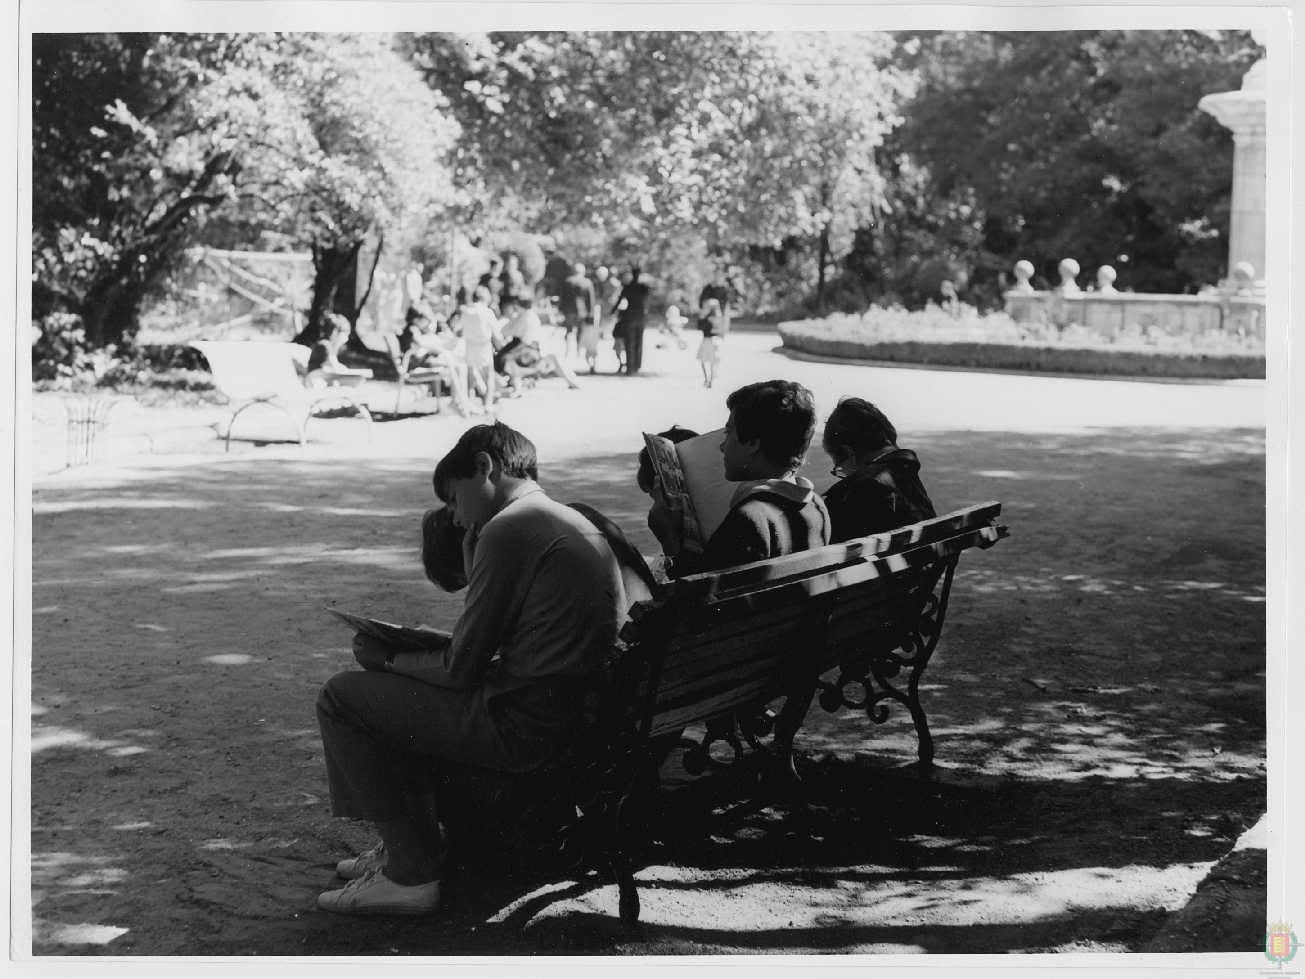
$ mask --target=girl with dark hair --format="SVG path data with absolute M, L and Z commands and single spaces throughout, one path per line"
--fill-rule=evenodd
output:
M 920 463 L 915 453 L 898 447 L 895 427 L 877 407 L 864 399 L 852 397 L 841 400 L 826 422 L 822 441 L 824 449 L 834 463 L 832 474 L 840 478 L 824 494 L 832 525 L 831 542 L 841 542 L 901 527 L 936 516 L 934 506 L 919 477 Z
M 338 354 L 350 337 L 352 329 L 350 322 L 343 315 L 336 313 L 327 313 L 324 320 L 330 327 L 330 334 L 311 348 L 306 367 L 305 384 L 310 387 L 355 386 L 372 376 L 372 370 L 364 368 L 349 368 L 339 361 Z

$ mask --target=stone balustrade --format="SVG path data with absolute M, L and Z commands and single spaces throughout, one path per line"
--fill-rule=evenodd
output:
M 1035 290 L 1029 282 L 1035 267 L 1024 259 L 1014 266 L 1017 285 L 1005 293 L 1005 310 L 1015 321 L 1051 324 L 1062 330 L 1072 325 L 1082 326 L 1109 341 L 1131 334 L 1180 336 L 1225 335 L 1264 341 L 1265 331 L 1265 299 L 1252 269 L 1243 262 L 1234 271 L 1233 276 L 1220 287 L 1198 295 L 1120 292 L 1114 288 L 1115 269 L 1103 265 L 1098 271 L 1096 287 L 1088 292 L 1077 286 L 1078 262 L 1066 258 L 1059 265 L 1060 285 L 1050 290 Z

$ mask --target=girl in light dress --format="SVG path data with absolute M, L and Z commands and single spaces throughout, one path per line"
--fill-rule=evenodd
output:
M 592 311 L 592 315 L 581 324 L 578 334 L 578 347 L 590 374 L 596 374 L 601 334 L 601 327 L 603 315 L 603 306 L 601 300 L 597 300 Z
M 496 345 L 503 345 L 499 333 L 498 319 L 489 305 L 491 296 L 489 289 L 482 285 L 475 288 L 472 303 L 462 309 L 459 320 L 464 348 L 464 357 L 468 372 L 469 386 L 482 396 L 484 404 L 487 409 L 495 402 L 495 385 L 494 354 Z
M 709 298 L 704 305 L 699 317 L 698 326 L 702 333 L 702 338 L 697 355 L 702 372 L 705 387 L 709 388 L 713 386 L 719 371 L 721 345 L 726 332 L 726 318 L 718 298 Z

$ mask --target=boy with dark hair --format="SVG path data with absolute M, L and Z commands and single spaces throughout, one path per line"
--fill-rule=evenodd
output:
M 735 391 L 726 399 L 730 413 L 721 447 L 726 480 L 757 481 L 757 485 L 736 502 L 698 556 L 683 550 L 683 513 L 669 506 L 659 487 L 654 486 L 654 504 L 649 514 L 649 527 L 662 544 L 671 576 L 713 571 L 828 544 L 831 522 L 823 501 L 810 482 L 798 474 L 815 429 L 815 403 L 810 391 L 796 382 L 777 380 L 753 383 Z
M 897 528 L 935 517 L 934 506 L 919 476 L 920 464 L 915 452 L 897 447 L 897 431 L 883 412 L 865 399 L 852 397 L 841 400 L 826 422 L 822 438 L 823 448 L 834 463 L 833 475 L 841 478 L 826 491 L 824 498 L 831 517 L 833 542 L 841 542 Z
M 574 735 L 581 720 L 585 693 L 609 654 L 627 604 L 620 569 L 603 532 L 581 514 L 548 498 L 536 482 L 536 449 L 527 437 L 498 422 L 469 429 L 435 468 L 433 486 L 463 531 L 468 583 L 464 610 L 446 643 L 425 651 L 400 650 L 361 633 L 354 637 L 354 656 L 363 669 L 336 674 L 322 688 L 317 705 L 334 815 L 375 821 L 382 843 L 358 857 L 341 861 L 336 870 L 350 883 L 319 895 L 318 908 L 348 914 L 426 914 L 438 908 L 444 851 L 439 819 L 437 770 L 449 762 L 510 774 L 525 773 L 551 762 Z

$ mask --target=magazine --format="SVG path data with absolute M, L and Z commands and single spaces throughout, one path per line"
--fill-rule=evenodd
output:
M 684 548 L 691 553 L 701 553 L 734 504 L 761 481 L 731 481 L 726 479 L 720 447 L 725 431 L 720 429 L 677 443 L 657 435 L 644 433 L 644 438 L 653 466 L 669 505 L 680 508 L 684 515 Z
M 326 611 L 336 616 L 357 631 L 382 641 L 396 648 L 416 651 L 434 649 L 447 644 L 451 638 L 449 633 L 425 627 L 410 627 L 362 616 L 327 607 Z

